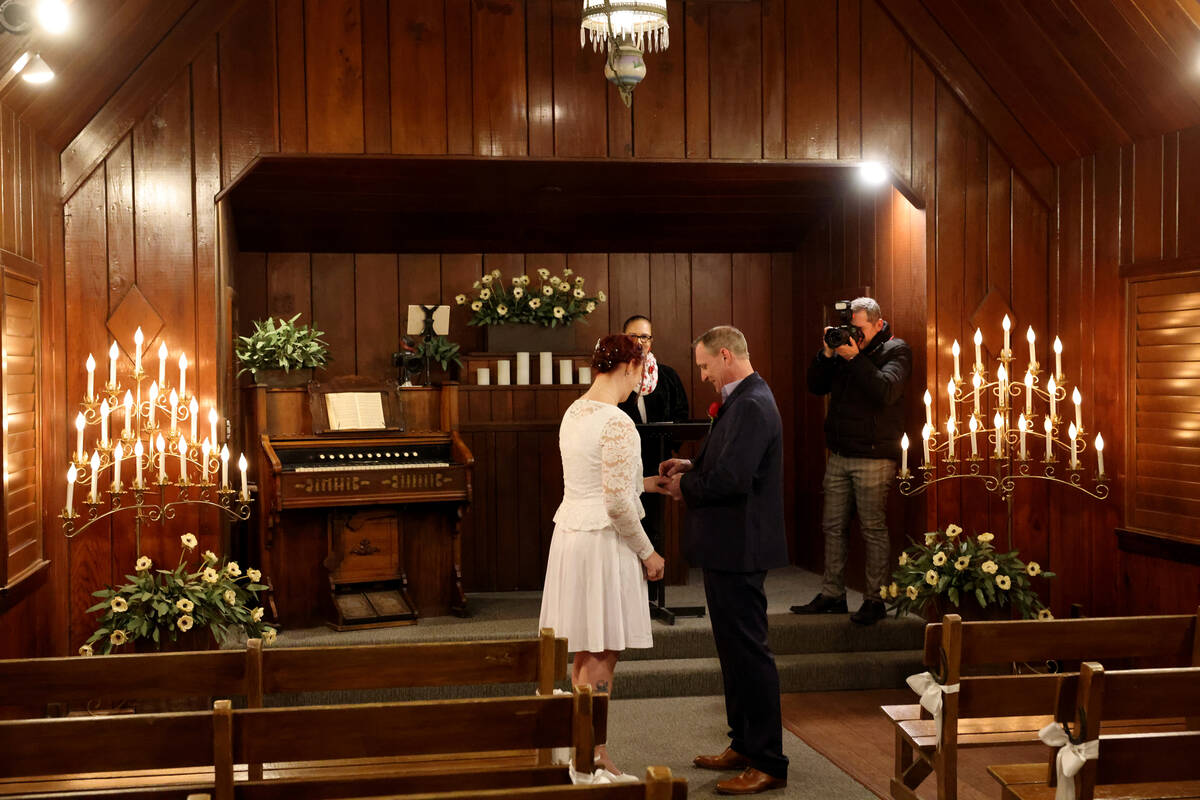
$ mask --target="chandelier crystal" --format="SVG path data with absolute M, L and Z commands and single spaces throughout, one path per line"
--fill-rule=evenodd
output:
M 644 77 L 646 72 L 643 54 L 646 50 L 654 51 L 665 50 L 669 45 L 669 31 L 666 0 L 584 0 L 580 34 L 581 47 L 585 47 L 589 38 L 595 52 L 604 44 L 606 51 L 605 77 L 616 86 L 625 105 L 631 106 L 632 91 Z

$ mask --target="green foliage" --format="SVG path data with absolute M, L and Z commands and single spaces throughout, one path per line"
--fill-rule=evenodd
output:
M 460 346 L 456 343 L 451 342 L 447 337 L 440 335 L 435 335 L 420 343 L 417 349 L 417 356 L 428 357 L 440 365 L 442 369 L 448 371 L 451 363 L 461 367 L 461 361 L 459 357 Z
M 269 643 L 275 639 L 276 630 L 262 621 L 263 609 L 257 606 L 258 592 L 267 589 L 258 570 L 248 568 L 244 574 L 236 562 L 220 559 L 209 550 L 204 553 L 195 571 L 190 571 L 185 556 L 197 545 L 195 536 L 189 533 L 181 537 L 183 548 L 176 568 L 155 570 L 148 556 L 139 558 L 134 574 L 125 576 L 128 583 L 116 587 L 110 586 L 92 593 L 102 601 L 87 609 L 88 613 L 104 612 L 95 631 L 78 651 L 83 655 L 92 655 L 94 643 L 101 652 L 107 653 L 135 639 L 148 639 L 160 644 L 165 640 L 176 641 L 179 634 L 195 628 L 207 627 L 219 643 L 257 637 Z
M 561 276 L 552 276 L 547 268 L 538 268 L 536 272 L 537 284 L 527 275 L 514 276 L 507 286 L 498 268 L 474 283 L 475 295 L 473 299 L 464 294 L 457 295 L 455 300 L 458 305 L 468 305 L 472 313 L 470 325 L 533 324 L 551 327 L 570 324 L 590 314 L 607 299 L 602 290 L 591 296 L 585 288 L 586 282 L 584 276 L 575 276 L 571 268 L 564 269 Z
M 1012 607 L 1024 618 L 1050 619 L 1052 615 L 1040 600 L 1031 580 L 1036 577 L 1054 578 L 1055 572 L 1043 572 L 1036 562 L 1022 563 L 1016 550 L 1000 554 L 992 546 L 993 534 L 985 533 L 975 537 L 965 535 L 959 526 L 950 524 L 944 533 L 936 531 L 925 533 L 923 544 L 916 542 L 902 553 L 891 586 L 880 587 L 880 594 L 897 616 L 906 612 L 922 613 L 943 596 L 956 608 L 969 595 L 983 608 L 990 606 Z
M 286 372 L 295 369 L 321 367 L 326 364 L 328 357 L 328 344 L 319 338 L 324 332 L 306 325 L 295 325 L 300 313 L 287 320 L 280 319 L 277 326 L 273 317 L 253 322 L 254 330 L 250 336 L 242 336 L 235 352 L 242 368 L 239 373 L 281 369 Z

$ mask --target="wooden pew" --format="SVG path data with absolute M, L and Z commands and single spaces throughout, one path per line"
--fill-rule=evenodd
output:
M 23 720 L 0 724 L 0 790 L 9 794 L 80 792 L 96 793 L 120 789 L 124 795 L 174 799 L 198 792 L 212 793 L 217 799 L 356 795 L 394 788 L 409 792 L 494 784 L 499 771 L 511 785 L 542 785 L 569 782 L 567 767 L 542 765 L 471 773 L 457 764 L 439 769 L 427 765 L 426 774 L 390 775 L 382 762 L 365 768 L 361 760 L 572 746 L 585 755 L 582 766 L 590 772 L 593 745 L 606 739 L 608 695 L 593 696 L 586 686 L 574 695 L 236 710 L 228 700 L 216 701 L 214 711 Z M 235 764 L 268 763 L 276 781 L 236 781 Z
M 1061 703 L 1055 721 L 1066 725 L 1079 718 L 1074 730 L 1076 742 L 1098 741 L 1098 758 L 1088 760 L 1074 778 L 1077 800 L 1093 800 L 1097 797 L 1116 797 L 1134 800 L 1200 798 L 1200 730 L 1102 734 L 1102 723 L 1200 716 L 1200 667 L 1114 671 L 1107 671 L 1098 663 L 1085 661 L 1074 687 L 1063 687 L 1070 703 Z M 990 766 L 988 771 L 1002 786 L 1002 800 L 1053 800 L 1056 790 L 1056 748 L 1051 751 L 1049 763 Z
M 1063 675 L 1055 674 L 1000 675 L 963 675 L 982 667 L 1020 663 L 1075 662 L 1089 660 L 1138 658 L 1162 666 L 1200 666 L 1200 632 L 1196 615 L 1103 618 L 1039 621 L 964 622 L 952 613 L 941 623 L 926 627 L 924 663 L 943 685 L 959 685 L 959 692 L 944 694 L 940 743 L 934 721 L 916 704 L 886 706 L 882 709 L 894 725 L 895 755 L 891 794 L 895 800 L 916 800 L 916 789 L 933 773 L 939 800 L 956 800 L 958 748 L 1036 742 L 1038 730 L 1053 717 Z

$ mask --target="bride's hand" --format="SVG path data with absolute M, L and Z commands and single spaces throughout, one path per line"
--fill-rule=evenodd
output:
M 647 579 L 651 581 L 661 580 L 664 574 L 665 564 L 663 557 L 656 552 L 651 552 L 653 553 L 642 561 L 646 572 Z
M 646 493 L 664 493 L 664 487 L 668 481 L 660 476 L 648 476 L 644 478 L 644 486 L 643 491 Z

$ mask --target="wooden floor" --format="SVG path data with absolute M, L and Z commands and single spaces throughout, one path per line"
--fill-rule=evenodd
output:
M 894 738 L 891 725 L 880 710 L 881 705 L 915 702 L 915 694 L 906 690 L 871 690 L 867 691 L 787 694 L 782 697 L 783 724 L 791 732 L 881 798 L 889 798 L 889 784 L 894 764 Z M 1037 762 L 1046 758 L 1047 748 L 1039 743 L 989 748 L 970 748 L 959 751 L 959 800 L 997 800 L 1000 794 L 999 785 L 985 772 L 989 764 Z M 930 800 L 936 799 L 936 789 L 931 778 L 922 785 L 919 795 Z

